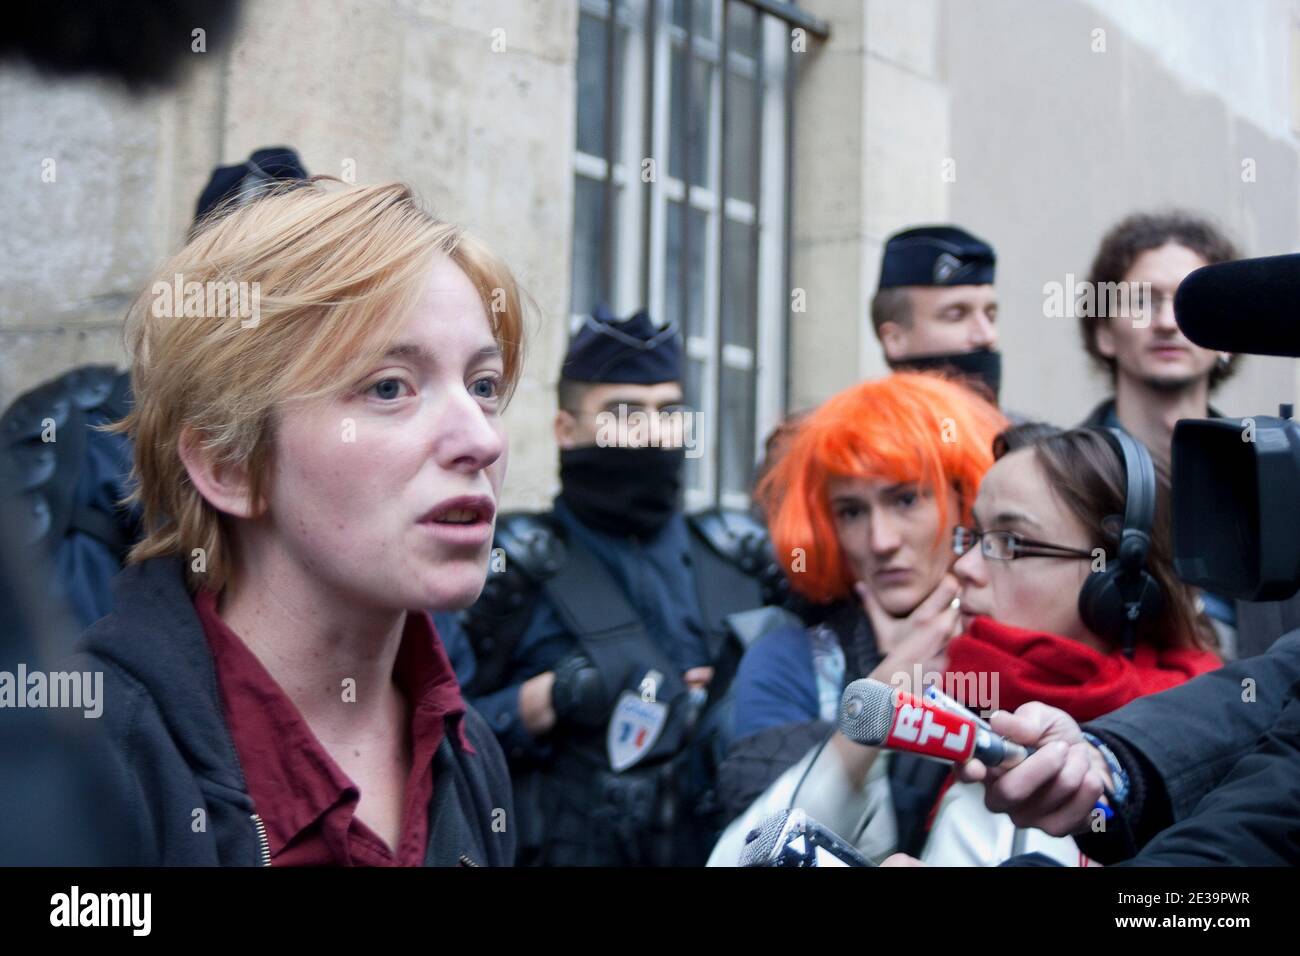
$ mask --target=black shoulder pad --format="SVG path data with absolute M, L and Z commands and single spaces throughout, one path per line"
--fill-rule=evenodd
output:
M 716 507 L 688 516 L 688 521 L 694 533 L 716 554 L 759 583 L 764 604 L 785 606 L 790 602 L 792 595 L 788 580 L 776 558 L 766 526 L 748 511 Z
M 756 576 L 772 561 L 768 531 L 764 525 L 747 511 L 716 507 L 688 516 L 688 520 L 692 528 L 717 554 L 749 575 Z
M 129 377 L 110 365 L 79 367 L 33 388 L 16 399 L 0 418 L 0 444 L 9 447 L 40 439 L 48 421 L 58 430 L 62 430 L 77 410 L 88 412 L 104 407 L 111 417 L 122 417 L 129 406 Z
M 53 547 L 65 533 L 73 518 L 75 489 L 85 464 L 87 441 L 87 421 L 118 419 L 129 409 L 129 376 L 110 365 L 91 365 L 75 368 L 20 395 L 0 417 L 0 453 L 6 457 L 7 482 L 25 498 L 18 510 L 21 538 L 27 543 Z M 46 426 L 52 426 L 54 441 L 44 441 Z
M 474 677 L 466 691 L 472 695 L 483 695 L 504 686 L 511 671 L 516 646 L 532 618 L 542 584 L 561 569 L 564 559 L 563 542 L 549 514 L 515 512 L 498 515 L 493 550 L 482 594 L 473 605 L 461 612 L 460 621 L 474 651 L 477 665 Z
M 129 388 L 129 375 L 110 365 L 91 365 L 76 368 L 67 373 L 63 379 L 68 393 L 76 405 L 87 411 L 98 409 L 110 410 L 112 417 L 121 417 L 127 411 Z
M 498 516 L 495 534 L 494 546 L 504 552 L 507 565 L 516 568 L 535 584 L 540 584 L 556 574 L 562 568 L 565 558 L 564 541 L 550 513 L 513 512 Z

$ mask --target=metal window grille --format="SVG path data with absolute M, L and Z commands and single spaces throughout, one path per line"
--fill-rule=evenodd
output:
M 699 457 L 688 457 L 687 504 L 694 509 L 713 503 L 745 507 L 759 442 L 784 413 L 789 307 L 789 245 L 792 108 L 796 58 L 791 52 L 793 29 L 824 39 L 828 26 L 793 5 L 772 0 L 580 0 L 571 310 L 575 323 L 601 301 L 623 316 L 644 305 L 658 323 L 677 319 L 686 338 L 686 400 L 697 410 Z

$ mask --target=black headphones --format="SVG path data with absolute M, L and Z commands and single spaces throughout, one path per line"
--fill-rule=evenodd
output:
M 1123 461 L 1125 474 L 1125 508 L 1117 558 L 1102 570 L 1092 572 L 1083 584 L 1078 600 L 1078 609 L 1083 623 L 1095 634 L 1119 642 L 1126 657 L 1132 657 L 1138 639 L 1146 634 L 1163 609 L 1165 599 L 1159 583 L 1145 567 L 1150 546 L 1156 499 L 1156 480 L 1154 464 L 1146 448 L 1124 431 L 1114 428 L 1093 429 L 1109 441 Z

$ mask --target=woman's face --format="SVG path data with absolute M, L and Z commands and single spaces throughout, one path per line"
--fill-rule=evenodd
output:
M 1079 591 L 1092 566 L 1085 558 L 1021 557 L 1009 562 L 985 558 L 977 545 L 956 561 L 953 571 L 961 583 L 961 619 L 965 628 L 973 617 L 983 615 L 1016 627 L 1060 635 L 1103 649 L 1106 645 L 1085 627 L 1076 608 Z M 1093 548 L 1087 528 L 1056 499 L 1031 447 L 1011 452 L 994 464 L 981 483 L 974 509 L 974 521 L 977 531 L 1008 530 L 1039 541 L 1087 551 Z
M 467 606 L 477 598 L 485 579 L 498 497 L 507 464 L 507 443 L 500 417 L 503 363 L 478 292 L 458 266 L 440 255 L 431 268 L 424 293 L 387 354 L 339 398 L 290 406 L 277 421 L 277 446 L 267 514 L 279 543 L 299 567 L 332 591 L 364 606 L 388 609 L 452 609 Z
M 828 493 L 840 546 L 858 579 L 871 589 L 886 612 L 899 617 L 909 614 L 933 591 L 951 564 L 950 541 L 959 513 L 955 494 L 949 496 L 947 514 L 941 516 L 932 492 L 914 483 L 899 483 L 881 479 L 833 478 L 828 483 Z

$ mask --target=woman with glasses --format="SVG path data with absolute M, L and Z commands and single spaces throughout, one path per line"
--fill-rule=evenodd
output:
M 790 434 L 755 495 L 768 518 L 773 544 L 794 592 L 809 603 L 810 628 L 790 627 L 763 636 L 746 652 L 736 678 L 731 748 L 719 771 L 719 791 L 729 810 L 744 823 L 767 804 L 753 799 L 780 778 L 766 800 L 785 806 L 805 770 L 820 756 L 796 796 L 811 816 L 832 827 L 855 825 L 863 810 L 838 793 L 867 797 L 877 792 L 865 780 L 882 781 L 898 811 L 879 815 L 881 850 L 920 847 L 909 834 L 919 834 L 946 769 L 916 756 L 875 763 L 864 749 L 835 733 L 826 744 L 845 684 L 864 676 L 908 681 L 915 672 L 942 672 L 944 646 L 958 631 L 958 583 L 951 573 L 953 528 L 968 521 L 980 479 L 992 463 L 992 439 L 1007 423 L 997 409 L 967 387 L 933 374 L 900 373 L 845 389 L 808 415 Z M 734 863 L 744 834 L 733 826 L 715 851 L 713 862 Z M 845 820 L 833 815 L 841 808 L 855 819 Z M 782 776 L 793 765 L 794 779 Z
M 1139 696 L 1162 691 L 1219 666 L 1212 627 L 1198 607 L 1194 590 L 1177 579 L 1173 566 L 1168 480 L 1159 465 L 1155 469 L 1155 506 L 1144 567 L 1164 598 L 1134 623 L 1132 656 L 1125 652 L 1122 636 L 1081 614 L 1079 595 L 1089 577 L 1118 560 L 1118 543 L 1124 526 L 1129 482 L 1118 448 L 1097 428 L 1062 431 L 1030 424 L 1003 433 L 995 444 L 996 462 L 983 479 L 973 510 L 973 525 L 954 530 L 954 573 L 961 583 L 961 634 L 948 647 L 949 678 L 986 673 L 999 675 L 997 709 L 1012 710 L 1031 700 L 1044 701 L 1083 722 L 1114 710 Z M 1041 852 L 1068 866 L 1088 863 L 1071 838 L 1016 828 L 1009 817 L 986 810 L 981 784 L 955 783 L 944 792 L 920 860 L 932 865 L 993 865 L 1022 852 Z

